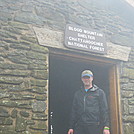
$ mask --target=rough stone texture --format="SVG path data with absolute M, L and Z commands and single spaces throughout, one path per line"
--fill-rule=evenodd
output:
M 132 134 L 134 131 L 134 99 L 133 101 L 134 93 L 134 22 L 134 17 L 133 8 L 126 6 L 126 3 L 120 0 L 100 0 L 51 0 L 0 0 L 0 134 L 47 134 L 48 130 L 47 123 L 48 115 L 46 114 L 47 104 L 48 78 L 49 78 L 48 71 L 49 68 L 48 63 L 48 48 L 39 45 L 33 29 L 33 27 L 46 28 L 51 29 L 51 31 L 58 31 L 53 33 L 55 45 L 62 42 L 63 46 L 63 40 L 58 41 L 56 33 L 61 32 L 63 33 L 67 23 L 71 23 L 88 28 L 99 30 L 104 33 L 106 37 L 106 41 L 112 43 L 123 46 L 127 46 L 132 47 L 128 62 L 122 62 L 120 68 L 121 99 L 122 103 L 123 132 L 125 134 Z M 45 38 L 49 39 L 50 33 L 48 33 Z

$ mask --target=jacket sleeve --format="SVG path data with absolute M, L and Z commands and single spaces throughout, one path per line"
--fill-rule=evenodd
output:
M 75 125 L 77 121 L 77 113 L 76 115 L 77 107 L 77 103 L 78 105 L 77 100 L 77 94 L 75 94 L 74 97 L 72 105 L 72 109 L 70 118 L 69 129 L 74 129 Z
M 100 96 L 99 94 L 100 98 L 100 110 L 102 122 L 104 127 L 106 126 L 109 127 L 109 117 L 108 110 L 109 112 L 108 107 L 106 96 L 103 90 L 100 90 Z

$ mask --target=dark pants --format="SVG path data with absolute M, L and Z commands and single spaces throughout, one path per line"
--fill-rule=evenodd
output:
M 83 124 L 79 124 L 79 126 L 78 124 L 74 130 L 74 134 L 102 134 L 101 130 L 99 125 L 91 125 Z

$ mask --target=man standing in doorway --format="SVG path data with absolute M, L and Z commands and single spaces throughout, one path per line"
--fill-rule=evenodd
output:
M 89 70 L 84 70 L 81 75 L 81 79 L 84 85 L 82 89 L 76 92 L 74 98 L 72 107 L 72 111 L 71 116 L 69 129 L 68 134 L 106 134 L 110 134 L 109 128 L 108 109 L 106 97 L 104 91 L 95 85 L 93 83 L 93 73 Z M 100 126 L 102 126 L 103 124 L 103 133 Z

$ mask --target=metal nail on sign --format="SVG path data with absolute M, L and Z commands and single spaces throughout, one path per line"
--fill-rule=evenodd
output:
M 65 36 L 65 46 L 69 48 L 82 50 L 87 51 L 103 54 L 106 54 L 107 50 L 106 42 L 104 34 L 102 32 L 86 28 L 75 25 L 69 24 L 66 25 Z

